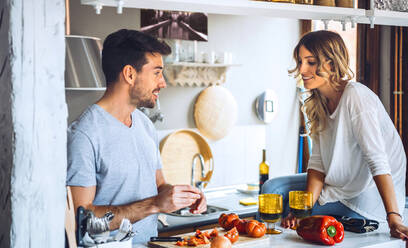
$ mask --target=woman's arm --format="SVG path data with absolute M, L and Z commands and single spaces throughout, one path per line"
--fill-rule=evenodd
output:
M 313 169 L 308 169 L 307 174 L 307 180 L 306 191 L 311 192 L 312 192 L 313 196 L 313 206 L 319 197 L 324 184 L 324 179 L 325 175 L 323 173 Z M 281 223 L 282 227 L 287 228 L 293 228 L 297 225 L 296 217 L 289 213 L 287 217 L 283 219 Z
M 387 220 L 390 228 L 390 232 L 392 236 L 398 238 L 406 240 L 408 239 L 408 227 L 404 226 L 400 215 L 394 213 L 399 213 L 399 211 L 393 184 L 391 176 L 388 174 L 384 175 L 378 175 L 373 177 L 383 202 L 385 209 L 387 213 Z M 393 214 L 388 214 L 392 212 Z
M 310 169 L 308 169 L 307 174 L 307 182 L 306 191 L 311 192 L 312 192 L 313 196 L 313 207 L 314 205 L 318 199 L 322 190 L 324 183 L 325 174 L 316 170 Z

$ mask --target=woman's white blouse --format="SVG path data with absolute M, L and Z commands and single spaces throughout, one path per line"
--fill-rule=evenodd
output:
M 309 161 L 308 169 L 312 169 L 325 173 L 325 183 L 318 201 L 322 205 L 328 202 L 340 201 L 344 204 L 364 217 L 386 222 L 386 214 L 381 197 L 373 179 L 377 175 L 390 174 L 393 180 L 399 211 L 402 215 L 405 204 L 406 157 L 401 140 L 387 112 L 376 94 L 362 84 L 349 81 L 341 97 L 339 104 L 333 114 L 329 116 L 326 129 L 320 133 L 313 145 L 312 155 Z

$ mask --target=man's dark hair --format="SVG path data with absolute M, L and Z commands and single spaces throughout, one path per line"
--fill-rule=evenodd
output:
M 147 34 L 134 30 L 121 29 L 107 36 L 103 44 L 102 57 L 102 68 L 105 75 L 107 86 L 108 86 L 117 80 L 120 73 L 124 66 L 129 65 L 133 66 L 139 73 L 143 66 L 148 62 L 144 54 L 148 52 L 152 53 L 159 53 L 162 55 L 167 55 L 171 53 L 171 48 L 164 42 L 162 42 Z

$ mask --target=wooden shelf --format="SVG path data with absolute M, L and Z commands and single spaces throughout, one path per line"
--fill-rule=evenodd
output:
M 403 26 L 408 26 L 408 12 L 404 12 L 390 11 L 374 9 L 375 10 L 366 10 L 366 16 L 368 17 L 373 16 L 374 18 L 374 24 L 379 25 Z M 368 24 L 370 22 L 368 21 L 366 22 L 362 22 Z
M 213 14 L 242 15 L 252 15 L 299 19 L 340 19 L 346 16 L 350 16 L 365 17 L 365 10 L 349 8 L 340 8 L 320 6 L 271 2 L 258 1 L 242 0 L 162 0 L 125 0 L 123 7 L 168 10 L 199 12 L 203 12 Z M 82 4 L 89 5 L 94 5 L 99 3 L 103 6 L 116 7 L 118 2 L 117 0 L 81 0 Z
M 226 79 L 226 73 L 229 67 L 234 66 L 240 66 L 237 64 L 212 64 L 204 63 L 182 62 L 175 62 L 171 63 L 166 63 L 164 69 L 164 74 L 168 84 L 175 86 L 202 86 L 219 85 L 225 83 Z
M 352 8 L 332 7 L 298 4 L 270 2 L 246 0 L 154 0 L 122 0 L 124 8 L 135 8 L 167 10 L 179 11 L 202 12 L 212 14 L 243 15 L 247 15 L 266 16 L 280 18 L 300 19 L 311 20 L 353 20 L 358 23 L 370 23 L 369 16 L 375 15 L 374 23 L 378 25 L 389 25 L 408 26 L 408 13 L 392 11 L 370 10 Z M 81 0 L 81 4 L 103 7 L 103 6 L 112 7 L 118 7 L 119 0 Z

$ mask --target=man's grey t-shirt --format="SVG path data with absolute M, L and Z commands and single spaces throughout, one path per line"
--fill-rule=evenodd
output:
M 81 186 L 85 187 L 96 186 L 94 205 L 121 205 L 130 203 L 157 195 L 156 170 L 161 168 L 161 163 L 158 145 L 157 133 L 151 121 L 139 110 L 135 110 L 132 114 L 132 126 L 128 127 L 107 112 L 97 104 L 93 104 L 74 122 L 70 126 L 68 130 L 68 161 L 67 186 Z M 133 230 L 137 232 L 132 242 L 136 243 L 147 242 L 151 236 L 157 236 L 157 215 L 151 215 L 133 224 Z

